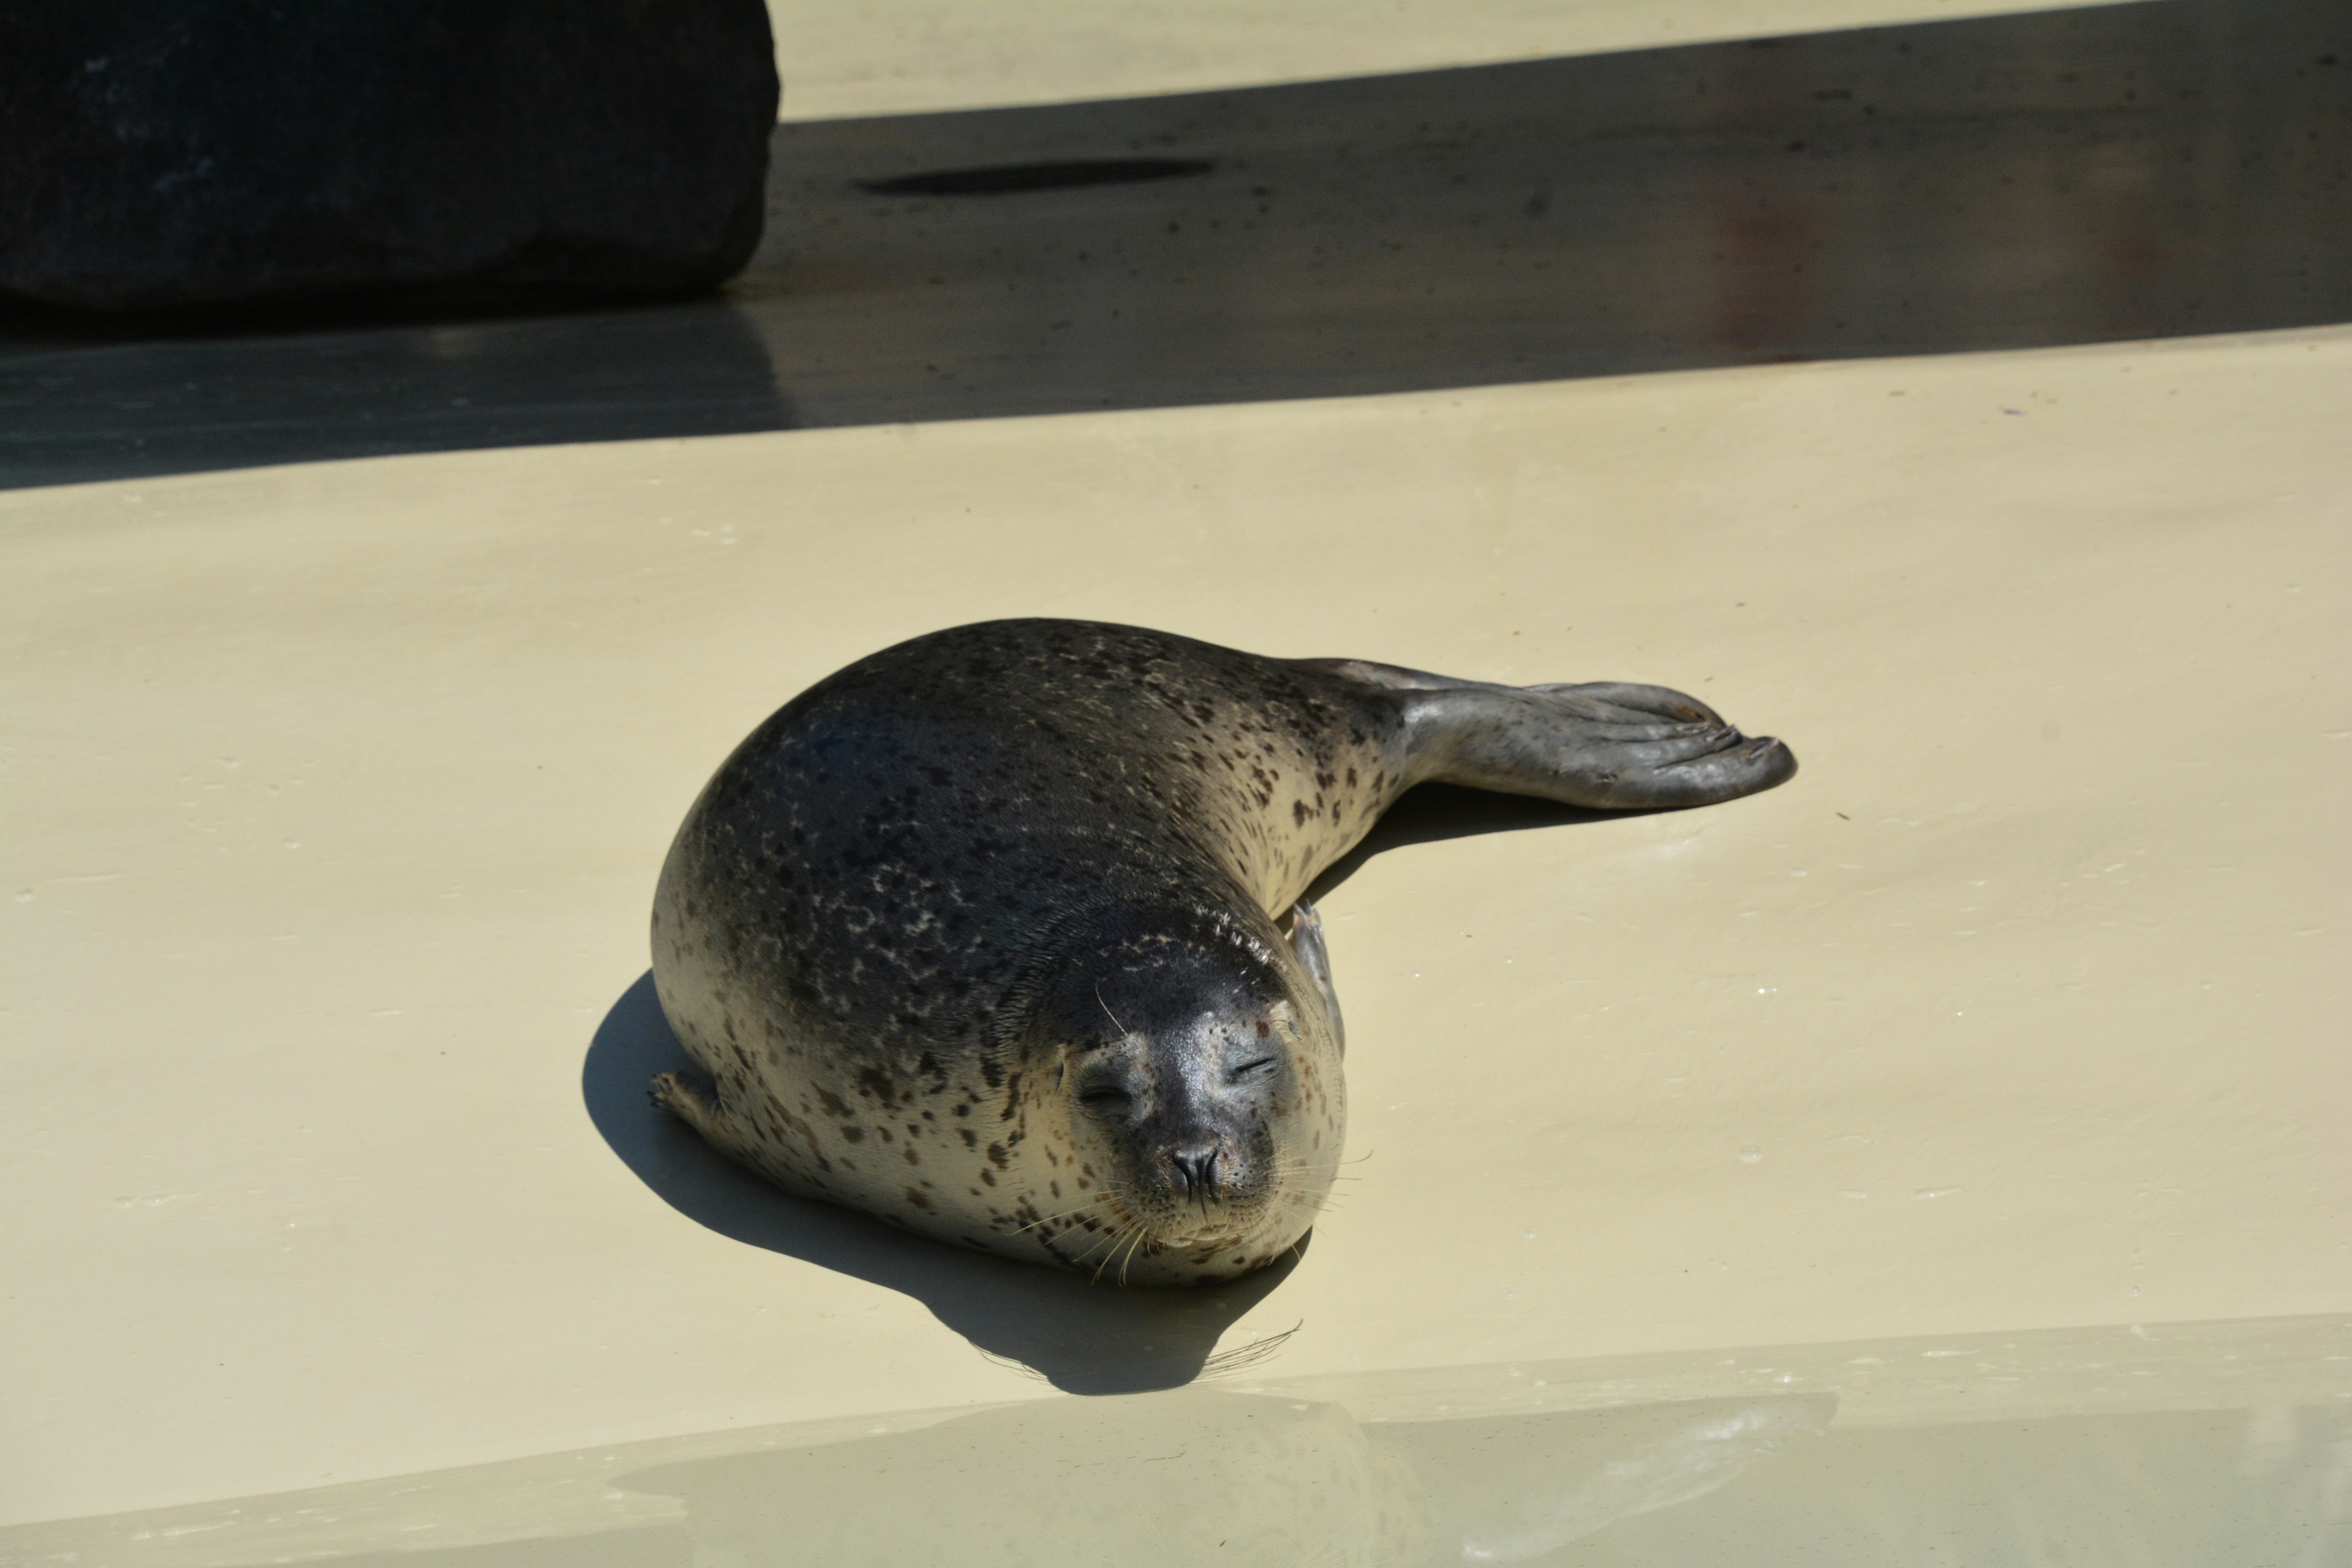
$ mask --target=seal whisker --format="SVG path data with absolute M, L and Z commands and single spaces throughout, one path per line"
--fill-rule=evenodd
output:
M 1127 1281 L 1128 1263 L 1131 1258 L 1135 1244 L 1132 1235 L 1125 1244 L 1126 1251 L 1124 1256 L 1120 1256 L 1115 1251 L 1113 1258 L 1108 1261 L 1117 1261 L 1118 1265 L 1118 1282 L 1123 1286 Z M 1139 1234 L 1139 1226 L 1136 1234 Z
M 1129 1225 L 1121 1226 L 1109 1232 L 1097 1246 L 1108 1247 L 1102 1262 L 1096 1267 L 1093 1277 L 1098 1282 L 1103 1273 L 1117 1256 L 1118 1247 L 1131 1231 L 1139 1230 L 1139 1226 Z M 1097 1247 L 1091 1245 L 1079 1255 L 1081 1261 L 1093 1254 Z
M 1076 1261 L 1081 1263 L 1097 1250 L 1102 1248 L 1115 1248 L 1120 1240 L 1131 1230 L 1144 1229 L 1142 1222 L 1137 1219 L 1121 1205 L 1114 1203 L 1110 1209 L 1111 1224 L 1104 1228 L 1095 1240 L 1079 1252 Z
M 1075 1265 L 1082 1265 L 1097 1251 L 1108 1247 L 1115 1247 L 1123 1231 L 1123 1227 L 1116 1227 L 1105 1231 L 1074 1255 L 1070 1261 Z M 1093 1275 L 1098 1281 L 1103 1267 L 1097 1264 Z M 1108 1263 L 1108 1253 L 1104 1260 Z
M 1119 1279 L 1123 1286 L 1127 1281 L 1129 1269 L 1148 1235 L 1144 1227 L 1139 1225 L 1135 1227 L 1134 1239 L 1130 1241 L 1126 1258 L 1121 1262 Z
M 1278 1177 L 1304 1174 L 1313 1174 L 1321 1168 L 1318 1163 L 1310 1161 L 1281 1163 L 1269 1167 L 1269 1173 Z M 1349 1174 L 1334 1173 L 1328 1179 L 1334 1182 L 1362 1180 L 1362 1178 Z
M 1096 1000 L 1119 1034 L 1123 1037 L 1130 1033 L 1116 1016 L 1102 998 L 1099 981 L 1096 981 L 1094 987 Z
M 1006 1234 L 1016 1236 L 1035 1228 L 1060 1221 L 1073 1218 L 1086 1212 L 1094 1205 L 1088 1205 L 1043 1216 L 1014 1227 Z

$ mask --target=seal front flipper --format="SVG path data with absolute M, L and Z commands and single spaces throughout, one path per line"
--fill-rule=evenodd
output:
M 715 1089 L 709 1092 L 696 1088 L 682 1072 L 667 1072 L 658 1075 L 649 1083 L 649 1098 L 655 1106 L 681 1121 L 715 1149 L 735 1161 L 763 1170 L 770 1164 L 757 1139 L 747 1135 L 735 1118 L 730 1114 Z
M 1792 776 L 1798 766 L 1793 753 L 1776 738 L 1747 736 L 1695 698 L 1664 688 L 1613 682 L 1509 688 L 1473 685 L 1402 690 L 1413 776 L 1498 791 L 1536 795 L 1590 808 L 1629 809 L 1689 806 L 1720 802 L 1771 787 Z
M 1319 913 L 1313 905 L 1301 899 L 1293 905 L 1288 940 L 1321 994 L 1335 1043 L 1344 1051 L 1345 1041 L 1343 1018 L 1334 984 Z

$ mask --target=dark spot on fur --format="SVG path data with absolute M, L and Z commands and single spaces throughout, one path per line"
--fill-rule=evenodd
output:
M 855 1125 L 845 1125 L 840 1131 L 845 1140 L 853 1143 L 861 1142 L 866 1135 L 865 1129 Z
M 919 1209 L 928 1210 L 931 1207 L 929 1196 L 919 1188 L 910 1186 L 904 1191 L 908 1201 Z
M 1006 1169 L 1009 1165 L 1009 1153 L 1004 1144 L 992 1142 L 987 1148 L 987 1157 L 999 1169 Z

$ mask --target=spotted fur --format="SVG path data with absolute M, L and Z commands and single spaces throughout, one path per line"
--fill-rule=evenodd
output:
M 1614 805 L 1745 794 L 1794 769 L 1778 742 L 1748 741 L 1691 700 L 1647 687 L 1502 689 L 1357 662 L 1272 660 L 1138 627 L 1011 620 L 937 632 L 862 659 L 791 701 L 744 741 L 695 802 L 667 860 L 653 911 L 654 973 L 664 1011 L 708 1084 L 665 1076 L 655 1097 L 716 1147 L 791 1192 L 855 1205 L 920 1233 L 1134 1282 L 1184 1284 L 1261 1268 L 1302 1237 L 1327 1195 L 1345 1133 L 1339 1016 L 1311 910 L 1278 925 L 1317 874 L 1353 846 L 1407 786 L 1428 776 Z M 1180 1072 L 1210 1109 L 1181 1128 L 1146 1112 Z M 1181 1136 L 1226 1162 L 1157 1145 Z M 1194 1188 L 1186 1159 L 1225 1177 Z

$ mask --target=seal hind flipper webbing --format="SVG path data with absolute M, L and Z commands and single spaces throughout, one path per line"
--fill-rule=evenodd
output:
M 1794 775 L 1797 759 L 1777 738 L 1747 736 L 1699 700 L 1668 688 L 1625 682 L 1552 683 L 1522 688 L 1470 680 L 1359 659 L 1309 659 L 1296 664 L 1381 692 L 1396 708 L 1406 741 L 1406 783 L 1438 782 L 1540 797 L 1595 809 L 1645 809 L 1714 804 L 1771 787 Z
M 1798 768 L 1794 754 L 1776 738 L 1747 736 L 1695 698 L 1664 688 L 1610 682 L 1511 688 L 1465 682 L 1451 686 L 1391 687 L 1404 711 L 1412 777 L 1548 798 L 1573 805 L 1602 809 L 1665 808 L 1713 804 L 1767 789 L 1791 777 Z

